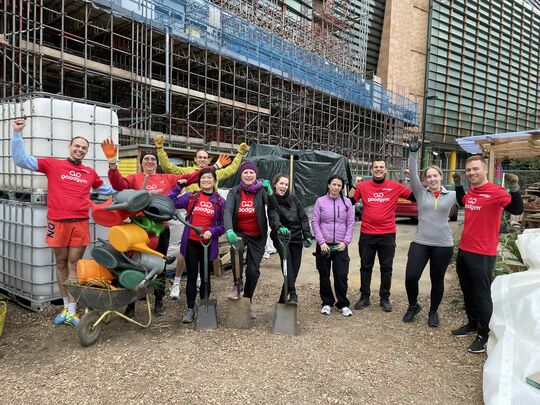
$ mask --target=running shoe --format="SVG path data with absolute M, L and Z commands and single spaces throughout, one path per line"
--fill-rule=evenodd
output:
M 169 295 L 170 299 L 177 300 L 180 298 L 180 285 L 178 284 L 173 284 Z
M 326 315 L 330 315 L 332 308 L 332 307 L 328 305 L 325 305 L 321 308 L 320 313 Z
M 430 312 L 428 318 L 428 326 L 433 327 L 438 327 L 440 324 L 439 318 L 437 312 Z
M 238 287 L 235 283 L 231 289 L 228 295 L 228 298 L 233 299 L 235 300 L 239 298 L 240 294 L 240 292 Z
M 413 306 L 409 306 L 407 310 L 402 319 L 403 323 L 412 323 L 415 317 L 421 310 L 421 306 L 417 303 L 417 304 Z
M 353 313 L 349 307 L 344 307 L 340 309 L 343 316 L 348 317 L 352 316 Z
M 488 340 L 488 336 L 484 336 L 478 335 L 471 345 L 469 346 L 468 351 L 471 353 L 482 353 L 486 351 L 486 345 Z
M 470 324 L 466 324 L 456 329 L 451 331 L 451 334 L 456 337 L 464 337 L 470 335 L 475 335 L 477 332 L 477 327 L 471 326 Z
M 192 308 L 187 308 L 183 315 L 182 322 L 183 323 L 187 324 L 188 323 L 192 323 L 194 319 L 195 315 L 195 310 Z
M 64 306 L 62 311 L 53 319 L 53 324 L 57 325 L 61 325 L 65 323 L 68 312 L 68 307 L 66 306 Z
M 385 299 L 387 300 L 380 300 L 380 306 L 382 307 L 383 311 L 387 312 L 391 312 L 393 311 L 393 307 L 389 300 Z
M 361 310 L 365 308 L 370 305 L 370 300 L 367 298 L 360 298 L 356 304 L 354 305 L 354 309 L 359 310 Z
M 77 328 L 79 324 L 79 318 L 77 314 L 77 313 L 73 312 L 75 313 L 68 314 L 64 322 L 67 325 L 73 326 L 73 327 Z

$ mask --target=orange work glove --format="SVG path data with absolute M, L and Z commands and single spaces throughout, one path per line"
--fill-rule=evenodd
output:
M 218 159 L 216 163 L 214 165 L 216 169 L 220 169 L 230 164 L 231 163 L 231 159 L 228 155 L 222 154 L 221 154 Z
M 110 165 L 111 164 L 116 164 L 117 160 L 117 148 L 115 144 L 113 143 L 111 139 L 105 139 L 101 144 L 102 149 Z

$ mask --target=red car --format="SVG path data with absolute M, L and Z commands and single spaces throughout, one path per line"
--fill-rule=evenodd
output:
M 418 220 L 418 214 L 417 203 L 409 201 L 410 200 L 399 198 L 396 209 L 396 217 L 404 217 Z M 450 211 L 449 216 L 450 221 L 457 221 L 458 217 L 458 205 L 454 204 Z M 403 184 L 410 188 L 410 184 L 407 182 Z

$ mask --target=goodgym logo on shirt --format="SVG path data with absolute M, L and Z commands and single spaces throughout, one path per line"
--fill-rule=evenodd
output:
M 162 187 L 161 189 L 158 189 L 158 186 L 155 184 L 151 184 L 146 186 L 146 191 L 147 191 L 152 194 L 157 194 L 162 192 L 163 191 Z
M 193 210 L 193 212 L 201 212 L 209 214 L 214 214 L 213 204 L 211 202 L 201 201 Z
M 467 200 L 467 202 L 465 205 L 465 209 L 476 211 L 480 211 L 481 210 L 481 206 L 476 205 L 477 201 L 477 198 L 471 197 L 470 196 Z
M 384 197 L 384 193 L 380 192 L 381 193 L 373 193 L 373 195 L 372 197 L 368 197 L 368 202 L 377 202 L 382 203 L 389 202 L 390 200 L 390 198 L 386 197 Z
M 253 201 L 242 201 L 240 204 L 239 210 L 237 211 L 244 213 L 254 213 L 255 211 L 254 204 L 253 206 Z
M 70 169 L 69 174 L 62 174 L 61 176 L 61 180 L 66 180 L 73 181 L 73 182 L 86 184 L 89 182 L 85 179 L 81 178 L 82 176 L 81 172 L 71 170 Z M 88 172 L 84 170 L 83 172 L 88 175 Z

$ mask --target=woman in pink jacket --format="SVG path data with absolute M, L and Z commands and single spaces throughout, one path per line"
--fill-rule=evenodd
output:
M 348 317 L 353 314 L 349 307 L 350 303 L 347 297 L 349 263 L 348 246 L 352 240 L 354 224 L 354 209 L 349 199 L 343 196 L 344 179 L 339 176 L 335 175 L 328 179 L 328 191 L 326 195 L 317 199 L 312 214 L 312 227 L 317 244 L 315 253 L 317 270 L 320 276 L 320 294 L 322 302 L 321 314 L 330 315 L 334 303 L 344 316 Z M 335 297 L 332 289 L 330 279 L 330 273 L 333 269 Z

